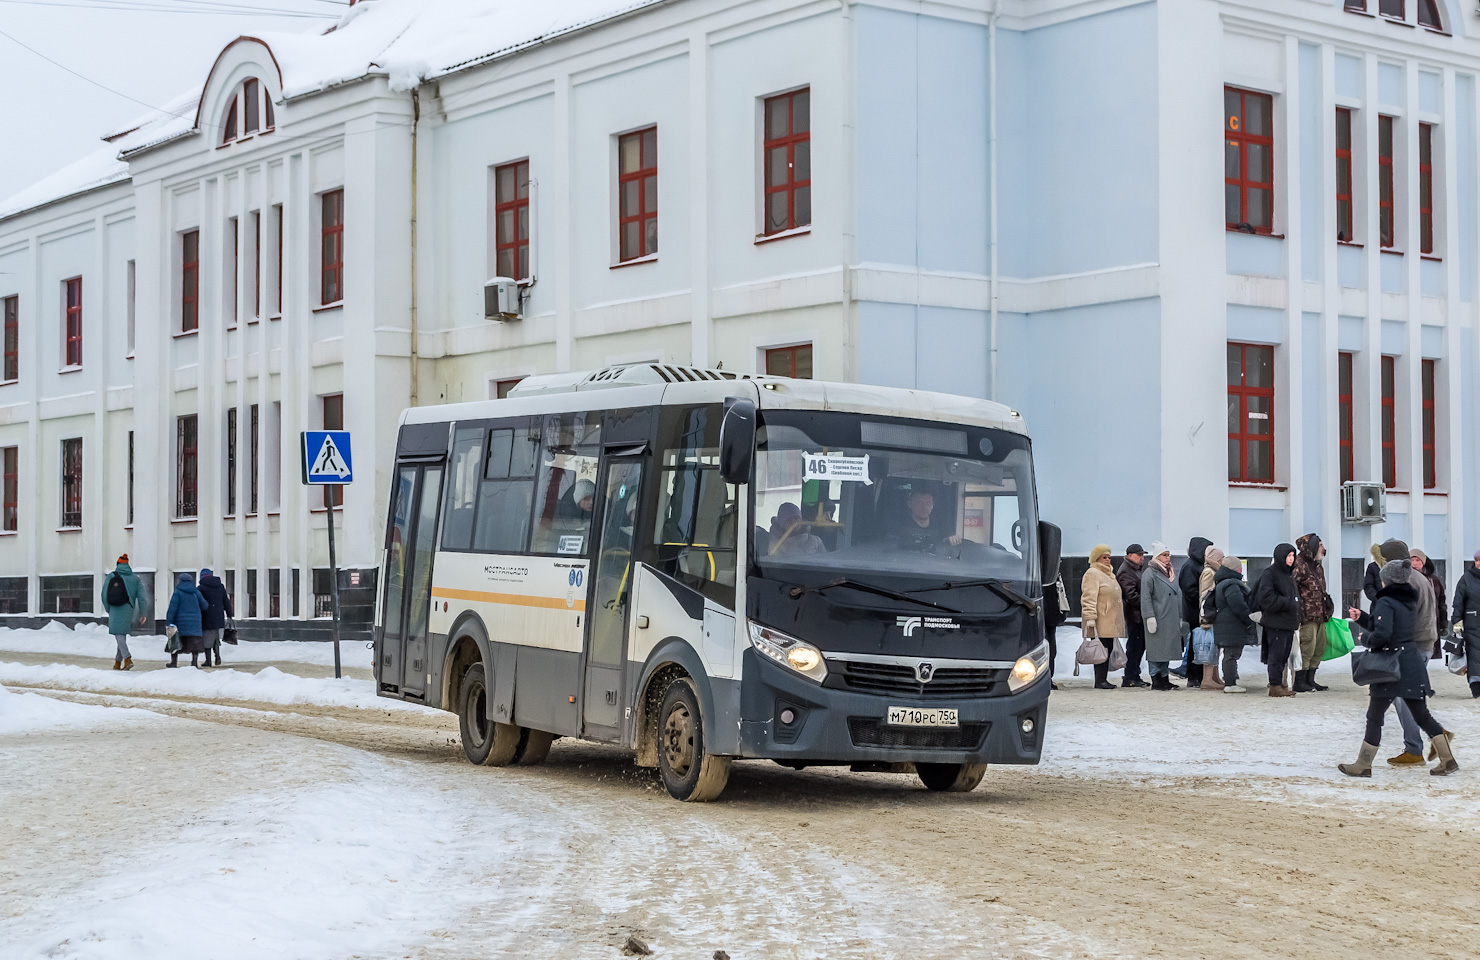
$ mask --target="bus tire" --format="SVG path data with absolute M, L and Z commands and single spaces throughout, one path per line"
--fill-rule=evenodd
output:
M 514 759 L 515 765 L 534 766 L 543 763 L 547 758 L 555 737 L 552 733 L 528 728 L 521 728 L 522 732 Z
M 969 792 L 975 789 L 983 778 L 987 769 L 987 764 L 983 763 L 953 764 L 931 763 L 916 763 L 916 774 L 928 790 L 938 792 Z
M 661 779 L 669 794 L 680 801 L 703 802 L 715 800 L 726 786 L 732 763 L 731 758 L 709 754 L 705 751 L 705 730 L 698 695 L 690 677 L 680 677 L 670 685 L 664 695 L 657 719 L 658 763 Z
M 465 755 L 475 765 L 504 766 L 512 762 L 520 742 L 520 728 L 514 725 L 498 723 L 487 716 L 489 695 L 484 664 L 479 663 L 471 666 L 464 676 L 460 686 L 459 705 L 460 734 Z

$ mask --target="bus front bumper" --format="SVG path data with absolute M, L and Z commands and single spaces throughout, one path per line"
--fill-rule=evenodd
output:
M 744 656 L 740 732 L 741 756 L 791 763 L 965 763 L 1038 764 L 1041 754 L 1050 685 L 1048 673 L 1015 694 L 950 701 L 868 693 L 823 687 L 747 650 Z M 957 710 L 958 727 L 899 726 L 885 723 L 889 707 Z

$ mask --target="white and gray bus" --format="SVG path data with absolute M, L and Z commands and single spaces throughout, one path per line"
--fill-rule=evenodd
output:
M 506 399 L 409 409 L 400 422 L 375 628 L 375 670 L 378 693 L 456 712 L 467 757 L 477 764 L 539 763 L 562 735 L 624 745 L 680 800 L 709 800 L 723 791 L 734 759 L 768 759 L 790 766 L 845 764 L 864 769 L 913 770 L 930 790 L 971 790 L 991 763 L 1035 764 L 1040 756 L 1050 683 L 1040 604 L 1044 572 L 1058 568 L 1059 530 L 1038 520 L 1030 440 L 1019 414 L 999 404 L 944 394 L 646 364 L 527 378 Z

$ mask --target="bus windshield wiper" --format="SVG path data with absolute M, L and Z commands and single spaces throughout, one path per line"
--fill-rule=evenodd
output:
M 829 589 L 842 586 L 883 597 L 928 607 L 949 613 L 956 614 L 961 611 L 899 592 L 846 577 L 840 577 L 816 586 L 806 587 L 792 586 L 789 591 L 792 598 L 796 599 L 810 592 L 820 593 Z
M 986 587 L 1011 604 L 1021 605 L 1031 613 L 1036 614 L 1039 608 L 1038 603 L 1020 593 L 1004 580 L 992 578 L 974 580 L 947 582 L 938 586 L 909 591 L 909 593 L 927 592 L 977 586 Z

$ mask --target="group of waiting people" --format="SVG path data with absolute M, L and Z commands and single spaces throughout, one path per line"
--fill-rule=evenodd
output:
M 171 651 L 170 668 L 178 668 L 180 652 L 191 654 L 191 666 L 206 667 L 221 665 L 220 647 L 228 619 L 235 615 L 229 592 L 210 568 L 201 569 L 198 587 L 194 574 L 179 573 L 165 618 L 166 627 L 174 627 L 180 642 L 178 650 Z M 127 640 L 142 604 L 143 588 L 137 575 L 132 572 L 127 553 L 118 558 L 115 568 L 104 580 L 102 607 L 108 617 L 109 631 L 116 643 L 115 670 L 129 670 L 134 666 Z

